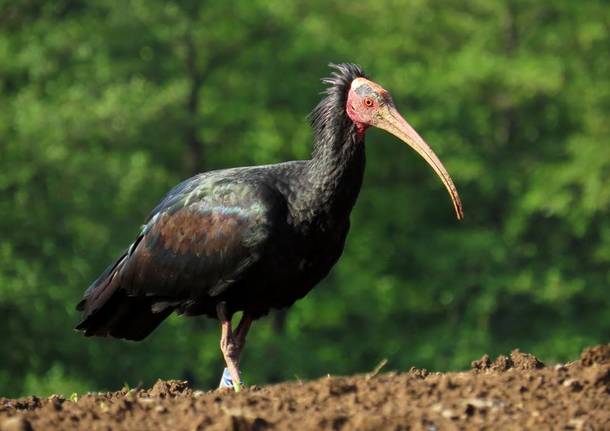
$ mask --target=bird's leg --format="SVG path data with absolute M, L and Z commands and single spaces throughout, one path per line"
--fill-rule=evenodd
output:
M 221 333 L 220 348 L 223 354 L 224 359 L 236 392 L 241 389 L 241 380 L 239 374 L 239 361 L 240 347 L 232 331 L 231 321 L 227 311 L 225 302 L 222 302 L 217 305 L 217 314 L 221 324 Z
M 244 312 L 242 317 L 235 332 L 235 340 L 238 346 L 238 357 L 240 357 L 242 351 L 245 345 L 246 337 L 249 330 L 251 326 L 253 320 L 251 316 L 246 312 Z
M 221 324 L 221 331 L 220 348 L 223 354 L 227 368 L 231 377 L 235 391 L 239 391 L 241 386 L 241 382 L 239 374 L 239 350 L 235 341 L 235 338 L 232 332 L 232 327 L 230 318 L 227 311 L 225 302 L 222 302 L 217 305 L 217 314 Z

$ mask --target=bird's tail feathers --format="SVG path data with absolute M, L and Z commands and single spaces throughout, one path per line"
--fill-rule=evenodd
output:
M 98 279 L 94 281 L 85 293 L 84 297 L 77 306 L 77 310 L 83 311 L 83 320 L 76 326 L 76 330 L 83 331 L 85 336 L 109 336 L 131 340 L 141 340 L 149 334 L 166 318 L 175 310 L 173 304 L 155 297 L 139 296 L 130 296 L 126 290 L 121 287 L 123 270 L 129 258 L 127 250 L 122 256 L 106 269 Z

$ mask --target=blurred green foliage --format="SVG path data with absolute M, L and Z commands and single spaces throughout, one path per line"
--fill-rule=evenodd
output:
M 79 318 L 74 306 L 89 283 L 133 239 L 148 212 L 172 185 L 197 171 L 241 165 L 261 164 L 308 157 L 312 137 L 305 115 L 319 100 L 322 87 L 318 79 L 329 74 L 327 62 L 359 62 L 371 77 L 391 91 L 400 110 L 443 159 L 461 193 L 467 214 L 464 223 L 456 223 L 446 191 L 428 166 L 397 140 L 378 131 L 369 132 L 367 172 L 344 257 L 326 281 L 286 313 L 278 313 L 254 324 L 243 362 L 247 382 L 259 384 L 288 379 L 368 371 L 384 356 L 393 370 L 421 366 L 437 369 L 462 368 L 484 352 L 495 354 L 518 346 L 548 361 L 572 359 L 584 345 L 610 341 L 610 129 L 610 8 L 605 1 L 454 0 L 196 1 L 24 1 L 0 4 L 0 395 L 113 389 L 161 378 L 189 378 L 200 388 L 215 386 L 222 370 L 216 321 L 172 317 L 143 343 L 84 338 L 71 330 Z

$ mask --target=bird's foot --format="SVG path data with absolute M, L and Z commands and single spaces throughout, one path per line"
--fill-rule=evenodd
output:
M 226 388 L 233 388 L 235 392 L 239 392 L 244 386 L 244 382 L 241 379 L 241 373 L 239 373 L 240 379 L 236 382 L 234 381 L 228 368 L 224 368 L 224 369 L 219 385 L 219 389 Z

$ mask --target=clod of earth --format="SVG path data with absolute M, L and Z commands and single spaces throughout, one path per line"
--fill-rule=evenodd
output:
M 15 400 L 0 398 L 0 431 L 19 431 L 56 429 L 97 430 L 168 429 L 213 430 L 280 430 L 293 428 L 296 423 L 301 430 L 377 430 L 381 429 L 450 430 L 518 429 L 523 430 L 593 430 L 610 429 L 610 345 L 592 347 L 583 352 L 579 360 L 570 363 L 544 366 L 535 356 L 515 350 L 508 356 L 501 356 L 493 361 L 487 356 L 473 362 L 471 370 L 463 372 L 434 373 L 414 368 L 406 372 L 395 372 L 347 377 L 326 377 L 310 382 L 289 382 L 260 388 L 251 386 L 238 393 L 225 390 L 208 391 L 194 390 L 184 381 L 157 381 L 152 388 L 82 395 L 74 402 L 55 395 L 46 398 L 30 397 Z

